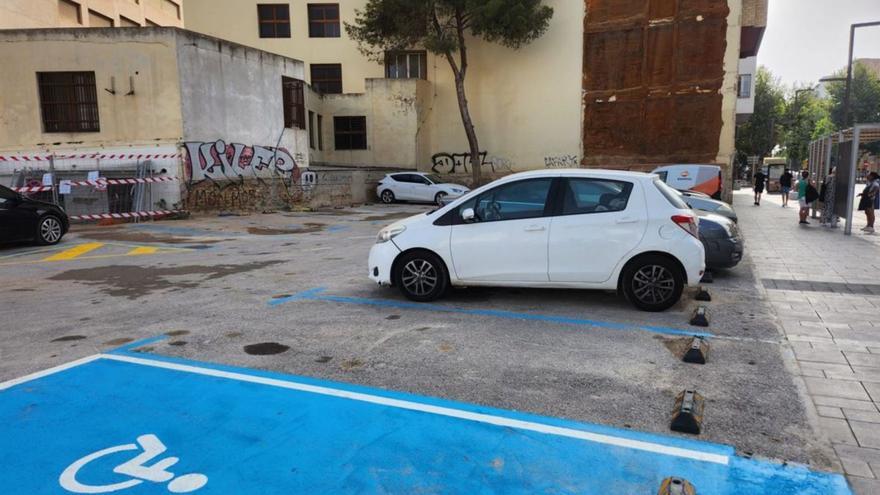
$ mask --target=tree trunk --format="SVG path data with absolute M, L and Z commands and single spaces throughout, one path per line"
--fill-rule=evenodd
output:
M 476 134 L 474 125 L 469 112 L 463 77 L 456 76 L 455 81 L 457 97 L 460 112 L 462 121 L 469 144 L 472 178 L 474 188 L 481 186 L 481 165 L 482 161 L 478 141 Z

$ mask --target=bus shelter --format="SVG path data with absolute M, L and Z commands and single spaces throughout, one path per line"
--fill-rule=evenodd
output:
M 880 141 L 880 123 L 868 123 L 858 124 L 851 128 L 825 135 L 811 142 L 808 150 L 809 154 L 808 165 L 812 177 L 820 184 L 824 181 L 832 167 L 836 167 L 835 182 L 836 190 L 834 210 L 837 215 L 846 220 L 844 233 L 851 236 L 855 201 L 855 188 L 858 175 L 858 166 L 861 148 L 870 143 Z M 817 212 L 814 206 L 813 217 Z

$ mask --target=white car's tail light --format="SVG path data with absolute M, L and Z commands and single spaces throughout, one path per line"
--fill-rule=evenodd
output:
M 699 232 L 698 225 L 696 217 L 689 215 L 674 215 L 670 218 L 674 223 L 683 229 L 695 238 L 699 238 Z

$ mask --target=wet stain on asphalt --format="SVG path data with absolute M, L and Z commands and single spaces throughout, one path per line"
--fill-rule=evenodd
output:
M 165 332 L 165 334 L 164 335 L 173 337 L 177 336 L 181 336 L 189 334 L 191 332 L 184 330 L 177 330 L 173 331 Z
M 254 355 L 273 355 L 282 353 L 290 349 L 288 346 L 274 342 L 266 342 L 262 343 L 244 345 L 244 350 L 247 354 Z
M 181 340 L 179 341 L 172 341 L 168 343 L 168 345 L 173 346 L 183 346 L 187 345 L 187 341 L 183 341 Z
M 272 296 L 272 299 L 280 299 L 284 298 L 291 297 L 291 294 L 280 294 Z
M 286 229 L 282 228 L 256 227 L 249 227 L 247 230 L 249 234 L 256 235 L 285 235 L 320 232 L 326 227 L 327 224 L 306 222 L 300 227 Z
M 283 261 L 272 260 L 235 265 L 217 265 L 211 266 L 195 265 L 161 268 L 132 265 L 114 265 L 82 269 L 69 270 L 50 277 L 49 280 L 73 281 L 92 286 L 98 286 L 103 293 L 117 297 L 125 297 L 131 300 L 159 291 L 176 289 L 180 290 L 198 288 L 204 281 L 217 279 L 236 274 L 249 272 L 282 263 Z M 187 275 L 197 276 L 198 280 L 181 280 L 180 278 Z
M 124 338 L 119 338 L 110 340 L 105 342 L 103 342 L 103 345 L 113 346 L 117 346 L 126 344 L 134 341 L 134 339 L 132 338 L 122 337 Z
M 393 220 L 407 218 L 415 214 L 411 212 L 396 212 L 382 215 L 375 215 L 362 218 L 361 221 L 378 221 Z
M 396 314 L 393 314 L 388 316 L 384 319 L 389 320 L 398 320 L 402 317 L 401 316 Z
M 239 338 L 243 336 L 244 334 L 241 332 L 229 332 L 224 335 L 228 338 Z
M 118 241 L 137 243 L 191 244 L 194 240 L 192 237 L 167 235 L 168 234 L 156 234 L 145 232 L 137 232 L 122 228 L 111 228 L 106 230 L 80 232 L 84 237 L 95 240 Z M 198 242 L 204 245 L 218 243 L 225 239 L 219 239 L 203 240 L 199 239 Z
M 334 358 L 331 356 L 321 356 L 316 359 L 315 360 L 316 363 L 326 363 L 332 360 Z
M 61 337 L 51 340 L 51 342 L 61 342 L 76 341 L 85 339 L 88 337 L 81 335 L 68 335 L 70 336 L 65 336 Z

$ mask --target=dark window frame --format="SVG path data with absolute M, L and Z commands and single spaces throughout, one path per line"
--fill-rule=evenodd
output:
M 288 3 L 262 3 L 257 5 L 258 29 L 258 34 L 259 38 L 269 39 L 276 38 L 291 38 L 290 8 Z M 271 18 L 267 13 L 271 8 Z
M 308 126 L 309 144 L 309 148 L 313 150 L 316 149 L 315 121 L 315 112 L 308 110 Z
M 737 94 L 738 98 L 742 99 L 746 99 L 751 98 L 752 90 L 752 74 L 740 74 L 738 78 L 738 83 Z
M 304 82 L 298 79 L 282 76 L 282 99 L 284 118 L 284 128 L 291 128 L 306 129 L 305 115 Z
M 311 64 L 310 68 L 311 86 L 320 94 L 343 94 L 342 65 L 337 63 L 331 63 L 329 64 Z M 332 71 L 338 69 L 338 76 L 328 77 L 325 75 L 327 71 Z M 323 71 L 325 74 L 321 74 Z
M 427 51 L 423 50 L 402 50 L 400 51 L 385 51 L 385 77 L 391 79 L 410 79 L 410 78 L 427 80 Z M 416 77 L 412 77 L 411 56 L 417 56 L 419 61 L 418 74 Z M 404 57 L 405 65 L 405 77 L 401 77 L 400 72 L 401 66 L 399 57 Z M 394 65 L 390 64 L 391 58 L 398 58 Z M 397 73 L 392 73 L 392 67 L 397 67 Z
M 341 25 L 339 7 L 339 3 L 311 3 L 307 5 L 307 13 L 309 36 L 311 38 L 337 38 L 341 37 Z M 327 17 L 327 12 L 335 9 L 336 17 Z
M 318 150 L 322 152 L 324 148 L 323 135 L 323 117 L 321 114 L 317 114 L 317 126 Z
M 334 146 L 336 150 L 368 150 L 366 116 L 334 116 Z
M 43 133 L 94 132 L 100 132 L 100 122 L 95 73 L 94 71 L 47 71 L 36 73 Z

